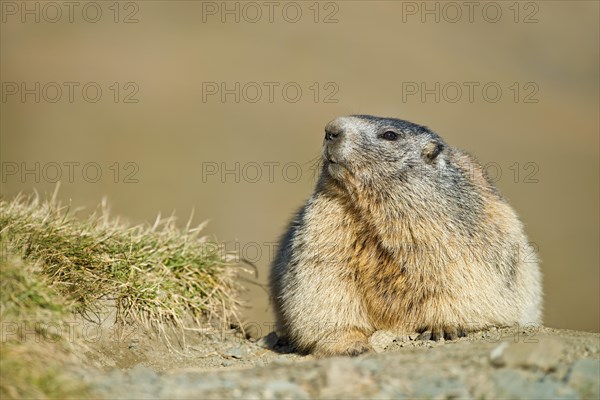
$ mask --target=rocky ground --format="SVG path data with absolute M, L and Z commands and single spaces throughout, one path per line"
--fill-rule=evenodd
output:
M 294 353 L 272 334 L 257 340 L 247 339 L 236 331 L 186 334 L 186 344 L 171 342 L 170 346 L 142 334 L 126 334 L 118 341 L 110 340 L 93 342 L 83 351 L 88 367 L 75 372 L 85 381 L 89 383 L 95 396 L 106 398 L 204 398 L 400 398 L 535 398 L 600 399 L 600 334 L 595 334 L 546 328 L 530 329 L 506 329 L 481 332 L 457 340 L 436 342 L 418 340 L 417 335 L 400 335 L 384 331 L 376 332 L 370 339 L 375 351 L 356 358 L 342 357 L 319 359 Z

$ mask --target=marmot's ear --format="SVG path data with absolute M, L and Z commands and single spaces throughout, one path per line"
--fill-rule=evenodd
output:
M 433 161 L 440 153 L 443 149 L 443 144 L 439 142 L 436 140 L 430 140 L 424 147 L 422 152 L 422 156 L 425 161 L 429 163 Z

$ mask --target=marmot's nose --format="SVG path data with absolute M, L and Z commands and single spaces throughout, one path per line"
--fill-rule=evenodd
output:
M 342 124 L 339 124 L 338 120 L 334 120 L 327 124 L 325 128 L 325 138 L 327 141 L 331 141 L 338 140 L 343 136 L 344 131 L 341 125 Z

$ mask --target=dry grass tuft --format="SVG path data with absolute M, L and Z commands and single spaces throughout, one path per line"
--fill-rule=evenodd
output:
M 39 196 L 20 196 L 10 201 L 0 199 L 0 322 L 2 329 L 0 360 L 0 398 L 89 398 L 91 389 L 76 374 L 82 368 L 78 335 L 65 337 L 65 332 L 71 332 L 67 321 L 75 312 L 88 317 L 114 316 L 114 325 L 140 324 L 161 335 L 168 341 L 166 328 L 197 329 L 188 325 L 202 326 L 207 323 L 227 324 L 236 317 L 238 287 L 232 256 L 224 252 L 222 247 L 200 235 L 202 227 L 177 229 L 173 218 L 157 219 L 153 226 L 129 226 L 109 217 L 104 203 L 97 212 L 83 219 L 68 207 L 61 206 L 54 198 L 42 200 Z M 95 317 L 97 323 L 105 322 Z
M 153 226 L 129 226 L 109 217 L 105 203 L 90 216 L 80 221 L 75 212 L 52 199 L 43 200 L 36 196 L 19 196 L 12 201 L 0 200 L 0 235 L 5 252 L 19 254 L 24 260 L 38 266 L 38 272 L 53 289 L 75 305 L 75 309 L 85 315 L 95 315 L 100 304 L 109 302 L 116 307 L 116 323 L 140 323 L 149 328 L 160 329 L 165 322 L 180 327 L 190 323 L 200 325 L 209 321 L 226 322 L 237 320 L 236 311 L 239 302 L 236 296 L 240 288 L 235 278 L 233 257 L 223 251 L 223 247 L 200 235 L 202 227 L 177 229 L 173 218 L 157 219 Z

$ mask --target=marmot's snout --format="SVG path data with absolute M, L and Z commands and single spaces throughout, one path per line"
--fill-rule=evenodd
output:
M 343 157 L 342 152 L 344 139 L 346 138 L 347 134 L 346 124 L 343 117 L 339 117 L 327 124 L 325 128 L 325 137 L 323 147 L 323 155 L 326 160 L 334 164 L 342 162 Z
M 337 118 L 326 125 L 325 130 L 325 138 L 326 142 L 332 142 L 341 140 L 343 136 L 344 132 L 344 127 L 342 123 L 341 118 Z

